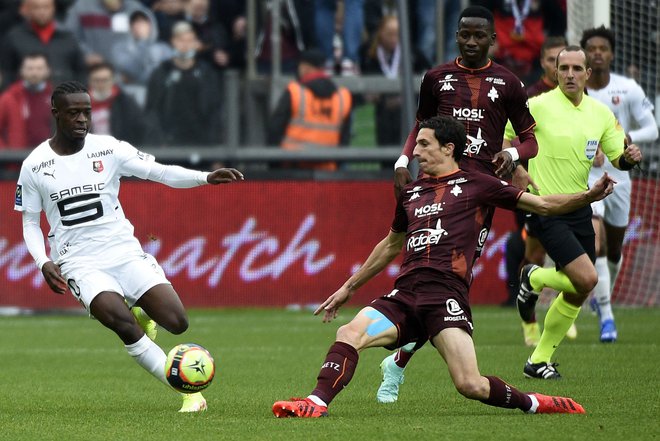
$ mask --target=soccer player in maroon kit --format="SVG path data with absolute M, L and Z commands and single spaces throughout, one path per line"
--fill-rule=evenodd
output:
M 590 190 L 570 195 L 537 196 L 522 191 L 495 177 L 478 172 L 459 169 L 466 143 L 465 127 L 451 117 L 437 116 L 420 123 L 413 155 L 419 162 L 423 177 L 405 186 L 399 198 L 389 233 L 373 250 L 363 266 L 333 294 L 321 304 L 314 314 L 324 313 L 323 321 L 328 322 L 336 318 L 339 308 L 351 298 L 357 289 L 379 273 L 394 260 L 405 245 L 403 262 L 393 291 L 375 300 L 356 315 L 351 322 L 340 327 L 321 367 L 315 388 L 308 397 L 275 402 L 272 409 L 275 416 L 313 418 L 327 416 L 327 406 L 350 381 L 355 371 L 361 350 L 371 347 L 395 347 L 422 339 L 429 339 L 447 363 L 450 375 L 458 391 L 467 398 L 479 400 L 488 405 L 506 408 L 516 408 L 529 413 L 584 413 L 583 407 L 570 398 L 552 397 L 536 393 L 523 393 L 495 376 L 482 376 L 479 371 L 472 336 L 473 325 L 468 297 L 472 265 L 487 212 L 492 205 L 508 209 L 520 208 L 531 212 L 560 214 L 571 211 L 603 198 L 612 192 L 614 182 L 605 174 Z
M 395 191 L 398 195 L 401 188 L 412 180 L 407 166 L 412 154 L 419 127 L 419 122 L 436 115 L 452 116 L 465 125 L 468 142 L 460 168 L 468 171 L 478 171 L 503 178 L 511 173 L 517 161 L 526 161 L 536 155 L 538 147 L 534 133 L 535 122 L 527 107 L 527 95 L 523 84 L 515 75 L 502 66 L 489 60 L 488 53 L 495 40 L 493 14 L 481 6 L 470 6 L 463 10 L 459 18 L 456 40 L 460 55 L 456 60 L 430 69 L 425 75 L 420 88 L 420 96 L 416 117 L 417 121 L 406 141 L 402 155 L 395 165 Z M 403 371 L 412 356 L 425 342 L 421 341 L 416 346 L 410 345 L 385 358 L 381 364 L 383 379 L 377 394 L 377 400 L 382 403 L 395 402 L 398 398 L 399 385 L 403 382 Z M 509 119 L 521 142 L 517 146 L 502 149 L 504 130 Z M 487 238 L 494 212 L 492 207 L 485 215 L 485 222 L 479 236 L 475 258 L 479 256 Z

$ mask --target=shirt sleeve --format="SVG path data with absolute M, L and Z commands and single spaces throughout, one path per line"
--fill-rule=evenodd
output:
M 508 183 L 493 176 L 481 174 L 478 179 L 479 185 L 477 193 L 482 203 L 509 210 L 514 210 L 520 197 L 523 192 L 519 189 Z
M 146 153 L 140 151 L 130 144 L 123 141 L 117 141 L 117 144 L 115 148 L 115 154 L 119 164 L 119 174 L 122 176 L 134 176 L 146 180 L 156 159 L 153 155 Z
M 422 121 L 436 115 L 437 114 L 438 102 L 433 90 L 434 84 L 432 76 L 427 72 L 424 76 L 421 83 L 416 117 L 417 121 Z
M 600 145 L 602 150 L 609 160 L 612 162 L 623 154 L 625 134 L 623 129 L 612 112 L 608 108 L 606 112 L 601 112 L 599 118 L 603 119 L 603 125 L 604 129 L 600 141 Z
M 397 200 L 395 211 L 394 218 L 391 225 L 391 231 L 395 233 L 401 233 L 407 231 L 408 223 L 407 215 L 404 208 L 403 203 L 403 196 L 401 195 Z
M 42 211 L 43 207 L 41 196 L 33 179 L 33 175 L 29 169 L 29 166 L 23 163 L 20 173 L 15 193 L 15 197 L 14 210 L 22 212 L 40 213 Z
M 518 134 L 530 130 L 532 130 L 536 123 L 530 111 L 528 97 L 523 84 L 516 79 L 517 82 L 510 87 L 511 94 L 508 103 L 507 114 L 509 118 L 507 125 L 511 124 L 513 130 Z M 509 140 L 514 138 L 505 138 Z
M 658 127 L 653 112 L 654 106 L 645 94 L 641 87 L 636 82 L 630 90 L 630 111 L 638 126 L 637 129 L 629 131 L 629 135 L 633 143 L 648 142 L 654 142 L 658 137 Z
M 505 128 L 504 135 L 504 139 L 510 141 L 512 141 L 516 136 L 516 134 L 514 130 L 510 120 L 508 120 Z

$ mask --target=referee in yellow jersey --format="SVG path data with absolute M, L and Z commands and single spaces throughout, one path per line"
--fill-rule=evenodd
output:
M 560 52 L 557 58 L 557 70 L 558 88 L 529 100 L 530 111 L 537 123 L 535 133 L 539 147 L 538 155 L 528 161 L 528 176 L 518 168 L 519 179 L 528 179 L 531 192 L 541 195 L 582 192 L 588 188 L 588 178 L 594 157 L 599 146 L 615 167 L 627 171 L 643 160 L 638 146 L 624 144 L 625 134 L 612 112 L 603 104 L 584 94 L 586 81 L 591 73 L 584 50 L 577 46 L 568 46 Z M 539 294 L 544 287 L 555 289 L 560 293 L 547 312 L 540 341 L 524 367 L 524 374 L 530 378 L 557 379 L 560 375 L 551 359 L 554 353 L 578 315 L 581 307 L 598 280 L 595 268 L 595 235 L 591 221 L 592 209 L 588 206 L 566 215 L 558 216 L 539 216 L 533 214 L 527 218 L 528 237 L 526 255 L 530 255 L 534 248 L 543 247 L 556 264 L 556 268 L 544 268 L 531 264 L 522 267 L 517 305 L 522 320 L 529 321 L 532 316 Z M 515 136 L 509 126 L 504 137 L 510 140 Z

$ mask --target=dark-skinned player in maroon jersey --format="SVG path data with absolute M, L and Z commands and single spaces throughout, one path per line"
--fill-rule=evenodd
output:
M 602 199 L 613 191 L 613 182 L 606 174 L 588 191 L 568 195 L 536 196 L 518 189 L 495 177 L 474 171 L 459 169 L 466 143 L 465 127 L 451 117 L 437 116 L 420 123 L 413 153 L 424 174 L 421 178 L 405 186 L 399 198 L 389 233 L 375 247 L 361 268 L 319 306 L 314 315 L 323 314 L 323 321 L 328 322 L 337 317 L 339 308 L 353 296 L 356 290 L 387 267 L 404 248 L 403 262 L 392 292 L 376 299 L 363 309 L 347 324 L 339 328 L 319 372 L 315 389 L 307 397 L 275 402 L 272 409 L 275 416 L 313 418 L 327 416 L 327 407 L 335 397 L 350 381 L 355 371 L 361 350 L 372 347 L 397 347 L 412 341 L 429 339 L 447 364 L 450 376 L 459 393 L 470 399 L 479 400 L 488 405 L 521 410 L 530 413 L 584 413 L 583 407 L 569 398 L 548 396 L 536 393 L 524 393 L 495 376 L 482 376 L 479 371 L 472 335 L 473 327 L 468 295 L 475 252 L 487 211 L 494 206 L 511 210 L 518 208 L 539 213 L 565 213 L 587 205 L 592 201 Z
M 425 75 L 421 84 L 415 125 L 407 138 L 402 155 L 395 165 L 395 194 L 399 194 L 401 187 L 412 180 L 407 166 L 411 158 L 419 126 L 418 122 L 436 115 L 452 116 L 465 125 L 468 142 L 460 168 L 469 171 L 479 171 L 489 175 L 504 178 L 510 174 L 518 161 L 526 161 L 536 155 L 538 147 L 534 133 L 535 122 L 527 106 L 527 93 L 522 83 L 513 73 L 489 59 L 488 54 L 495 41 L 493 14 L 488 9 L 478 6 L 470 6 L 463 10 L 459 17 L 456 40 L 460 55 L 456 60 L 430 69 Z M 411 357 L 426 342 L 420 341 L 415 345 L 405 346 L 383 360 L 381 364 L 383 378 L 377 393 L 377 402 L 386 403 L 395 402 L 398 398 L 399 388 L 404 379 L 404 370 Z M 502 150 L 503 136 L 508 119 L 511 123 L 521 142 L 516 146 Z M 476 259 L 480 254 L 491 227 L 494 208 L 485 214 L 486 218 L 477 247 Z

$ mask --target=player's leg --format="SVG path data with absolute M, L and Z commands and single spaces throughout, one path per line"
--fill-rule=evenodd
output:
M 629 179 L 623 179 L 620 183 L 616 185 L 614 192 L 607 198 L 603 201 L 606 208 L 604 218 L 604 222 L 607 240 L 607 247 L 608 267 L 610 270 L 610 281 L 613 288 L 622 265 L 622 250 L 626 229 L 629 223 L 629 214 L 630 216 L 632 185 Z
M 392 403 L 397 401 L 401 384 L 404 382 L 404 372 L 408 363 L 416 351 L 420 349 L 426 342 L 426 338 L 416 342 L 412 342 L 399 348 L 396 352 L 383 359 L 380 365 L 382 376 L 382 381 L 377 391 L 376 398 L 379 403 Z
M 599 339 L 603 342 L 614 342 L 616 339 L 616 329 L 614 326 L 614 319 L 611 304 L 610 274 L 607 264 L 607 259 L 606 254 L 607 250 L 606 239 L 606 234 L 602 216 L 596 216 L 593 218 L 594 228 L 596 235 L 596 256 L 595 267 L 598 274 L 598 282 L 593 291 L 593 295 L 590 303 L 593 310 L 597 312 L 600 320 L 601 335 Z M 603 203 L 601 210 L 594 209 L 594 215 L 601 215 L 605 212 Z
M 524 341 L 527 346 L 536 347 L 540 338 L 540 330 L 536 316 L 535 307 L 540 291 L 535 291 L 529 287 L 525 280 L 530 268 L 542 267 L 545 259 L 545 250 L 539 240 L 529 231 L 526 236 L 525 243 L 525 256 L 518 270 L 520 276 L 518 279 L 518 295 L 516 298 L 516 305 L 522 320 L 522 325 Z
M 149 339 L 138 324 L 122 296 L 115 292 L 104 291 L 94 297 L 89 308 L 90 314 L 96 318 L 100 323 L 117 334 L 119 338 L 123 341 L 127 351 L 138 364 L 163 383 L 169 386 L 166 380 L 164 370 L 166 356 L 162 349 Z
M 272 411 L 276 417 L 296 417 L 311 418 L 327 416 L 327 408 L 336 395 L 350 382 L 357 366 L 359 358 L 358 352 L 369 347 L 380 347 L 396 344 L 398 337 L 398 331 L 394 323 L 378 310 L 371 307 L 365 307 L 347 324 L 340 327 L 337 332 L 335 341 L 330 347 L 317 377 L 317 384 L 313 391 L 305 398 L 293 398 L 288 401 L 278 401 L 273 404 Z
M 141 252 L 134 255 L 128 255 L 122 265 L 115 269 L 129 305 L 141 307 L 154 321 L 173 334 L 180 334 L 186 331 L 188 327 L 188 320 L 186 312 L 177 294 L 167 279 L 162 269 L 151 255 Z M 136 359 L 139 363 L 142 358 L 157 366 L 156 371 L 161 373 L 166 383 L 164 375 L 166 354 L 146 336 L 140 343 L 144 343 L 131 350 L 131 354 L 144 350 L 144 355 L 139 355 Z M 182 398 L 182 405 L 178 412 L 198 412 L 207 410 L 207 402 L 200 392 L 192 394 L 179 394 Z
M 515 230 L 510 233 L 505 246 L 505 260 L 507 275 L 507 284 L 508 298 L 501 305 L 506 307 L 515 305 L 518 292 L 519 276 L 521 264 L 525 259 L 525 241 L 523 237 L 524 230 Z
M 561 378 L 550 359 L 578 315 L 582 304 L 596 284 L 598 278 L 593 262 L 595 258 L 595 235 L 591 220 L 592 210 L 588 207 L 569 216 L 554 218 L 547 218 L 543 233 L 539 238 L 550 256 L 561 270 L 560 272 L 553 268 L 537 268 L 529 276 L 529 283 L 536 291 L 549 286 L 560 293 L 547 312 L 544 323 L 544 328 L 538 345 L 524 367 L 524 374 L 530 378 L 551 379 Z
M 567 278 L 575 288 L 572 292 L 567 290 L 560 293 L 553 302 L 546 315 L 544 322 L 544 328 L 539 343 L 525 365 L 524 374 L 530 378 L 553 379 L 561 378 L 550 359 L 579 314 L 582 304 L 587 297 L 591 287 L 595 286 L 597 278 L 593 264 L 587 254 L 583 254 L 562 269 Z
M 165 329 L 170 332 L 177 335 L 186 331 L 189 325 L 186 311 L 178 295 L 170 283 L 161 283 L 150 288 L 134 303 L 146 311 L 149 316 Z
M 622 265 L 622 250 L 624 238 L 625 238 L 626 226 L 621 227 L 612 225 L 604 221 L 607 241 L 607 252 L 608 268 L 610 271 L 611 289 L 613 287 Z
M 116 269 L 117 277 L 121 284 L 129 306 L 137 306 L 143 309 L 149 317 L 168 331 L 177 335 L 186 331 L 188 327 L 188 318 L 184 307 L 178 295 L 165 275 L 162 269 L 154 257 L 141 251 L 136 254 L 127 256 L 124 263 Z
M 531 413 L 584 413 L 583 407 L 569 398 L 557 397 L 549 397 L 538 394 L 526 394 L 495 376 L 482 376 L 479 371 L 473 342 L 471 336 L 464 330 L 460 328 L 445 328 L 432 339 L 433 344 L 446 362 L 453 382 L 457 390 L 467 398 L 481 401 L 485 404 L 497 407 L 516 409 Z

